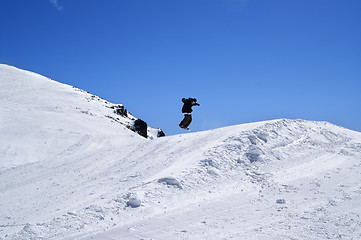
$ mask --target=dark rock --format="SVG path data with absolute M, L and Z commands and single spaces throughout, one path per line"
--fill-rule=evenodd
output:
M 127 111 L 124 107 L 123 105 L 117 105 L 119 106 L 114 106 L 114 110 L 115 108 L 114 113 L 115 113 L 119 115 L 127 117 L 128 116 Z
M 147 123 L 144 121 L 140 119 L 138 119 L 134 121 L 134 128 L 135 132 L 136 132 L 140 135 L 146 138 L 147 138 Z
M 159 138 L 160 137 L 164 137 L 165 135 L 165 134 L 160 128 L 158 131 L 157 137 Z

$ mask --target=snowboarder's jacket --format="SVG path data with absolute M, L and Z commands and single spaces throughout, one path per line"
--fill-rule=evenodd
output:
M 190 98 L 186 99 L 187 98 L 182 98 L 182 101 L 184 104 L 182 108 L 182 113 L 188 113 L 190 114 L 193 110 L 192 111 L 192 106 L 197 106 L 201 105 L 197 103 L 197 99 L 194 98 Z

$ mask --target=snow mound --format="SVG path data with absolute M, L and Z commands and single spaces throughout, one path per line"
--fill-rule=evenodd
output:
M 182 187 L 179 181 L 173 177 L 165 177 L 158 180 L 159 183 L 165 183 L 166 185 L 178 187 L 178 188 L 182 189 Z

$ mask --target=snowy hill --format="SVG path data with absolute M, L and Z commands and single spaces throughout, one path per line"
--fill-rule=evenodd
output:
M 149 140 L 138 135 L 126 126 L 132 120 L 121 116 L 117 119 L 111 104 L 95 96 L 34 74 L 0 64 L 0 97 L 1 101 L 0 116 L 0 239 L 336 239 L 361 239 L 361 134 L 326 122 L 282 119 L 234 126 L 202 132 L 171 136 Z
M 63 155 L 69 155 L 78 151 L 83 151 L 88 148 L 99 147 L 107 142 L 110 137 L 134 137 L 132 131 L 124 131 L 125 128 L 132 129 L 136 118 L 126 111 L 121 104 L 112 104 L 96 96 L 74 87 L 56 82 L 40 75 L 5 65 L 0 65 L 0 74 L 1 126 L 0 152 L 4 154 L 4 158 L 11 157 L 12 161 L 1 161 L 0 170 L 30 162 L 34 162 Z M 156 138 L 160 130 L 148 128 L 148 138 Z M 124 114 L 119 115 L 114 112 L 122 109 Z

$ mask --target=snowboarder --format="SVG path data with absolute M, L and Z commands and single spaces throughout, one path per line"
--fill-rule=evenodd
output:
M 193 111 L 192 108 L 194 106 L 199 106 L 201 105 L 197 103 L 197 99 L 195 98 L 191 98 L 185 99 L 187 98 L 182 98 L 182 101 L 184 104 L 182 108 L 182 112 L 184 116 L 184 118 L 179 125 L 179 127 L 184 129 L 189 130 L 188 126 L 189 126 L 192 120 L 191 112 Z

